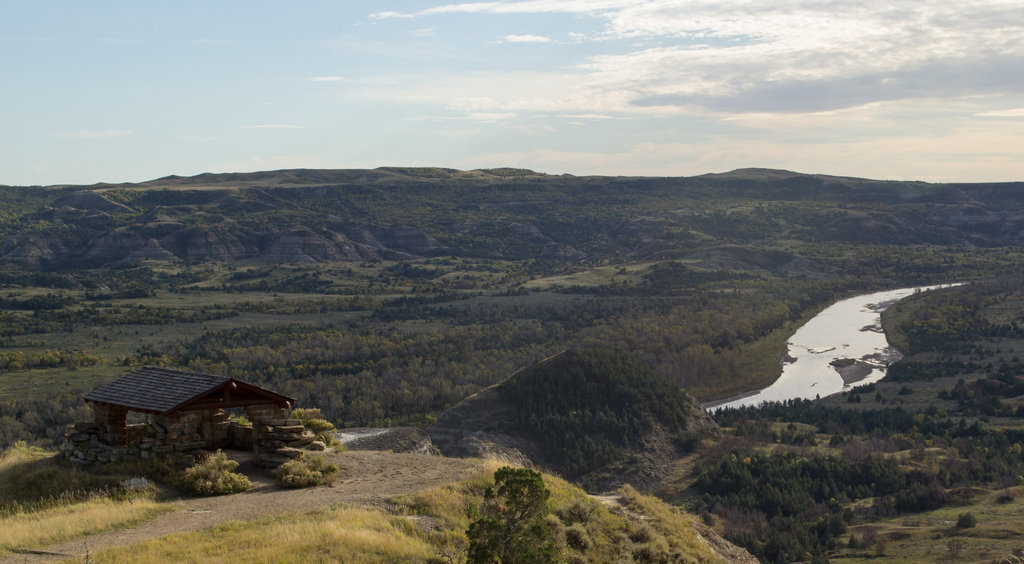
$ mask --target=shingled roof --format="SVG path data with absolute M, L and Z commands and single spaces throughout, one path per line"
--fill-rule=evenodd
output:
M 152 366 L 144 366 L 121 378 L 94 390 L 85 396 L 85 401 L 125 407 L 134 411 L 159 414 L 166 414 L 172 412 L 272 404 L 287 406 L 294 403 L 294 399 L 263 388 L 224 376 Z

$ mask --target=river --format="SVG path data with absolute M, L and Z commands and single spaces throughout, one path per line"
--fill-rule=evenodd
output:
M 838 393 L 853 386 L 875 382 L 884 377 L 886 368 L 892 362 L 900 358 L 899 352 L 888 344 L 880 323 L 880 313 L 896 302 L 916 293 L 950 285 L 899 289 L 862 295 L 837 302 L 825 309 L 797 330 L 788 341 L 788 354 L 783 360 L 782 374 L 773 384 L 764 389 L 719 403 L 706 404 L 709 410 L 756 405 L 768 401 L 782 401 L 795 398 L 812 399 Z

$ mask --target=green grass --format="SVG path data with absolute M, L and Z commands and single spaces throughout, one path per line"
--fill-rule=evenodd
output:
M 605 285 L 615 283 L 638 283 L 643 280 L 642 273 L 649 267 L 651 263 L 641 263 L 642 264 L 600 266 L 589 268 L 575 272 L 538 278 L 526 282 L 523 287 L 529 290 L 538 291 L 549 290 L 574 286 L 589 287 Z
M 927 563 L 938 562 L 985 563 L 1001 561 L 1024 548 L 1024 520 L 1020 519 L 1024 511 L 1024 487 L 1019 486 L 1008 489 L 979 490 L 968 505 L 946 507 L 934 511 L 889 519 L 851 527 L 850 532 L 860 538 L 867 534 L 881 540 L 883 556 L 879 558 L 877 541 L 864 548 L 851 549 L 845 547 L 832 556 L 833 562 L 852 563 L 880 562 Z M 977 519 L 977 526 L 961 529 L 955 526 L 960 514 L 971 512 Z M 951 561 L 948 547 L 953 537 L 961 538 L 964 546 L 958 558 Z M 1011 502 L 999 503 L 999 497 L 1007 493 L 1015 497 Z M 844 542 L 850 538 L 848 534 L 841 537 Z
M 73 390 L 90 389 L 124 374 L 126 368 L 109 364 L 72 370 L 64 368 L 20 370 L 0 373 L 0 400 L 11 399 L 22 399 L 47 396 L 63 390 Z
M 117 485 L 121 479 L 117 476 L 101 475 L 64 465 L 58 454 L 36 447 L 31 447 L 19 443 L 0 453 L 0 513 L 16 511 L 30 508 L 47 507 L 86 498 Z

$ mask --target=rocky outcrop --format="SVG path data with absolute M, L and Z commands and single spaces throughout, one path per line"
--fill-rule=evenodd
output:
M 428 434 L 422 429 L 410 427 L 396 427 L 392 428 L 372 428 L 346 429 L 338 431 L 336 436 L 341 443 L 350 450 L 363 450 L 390 451 L 396 453 L 406 453 L 436 455 L 440 454 L 438 450 L 433 444 Z
M 421 229 L 407 226 L 395 226 L 384 228 L 377 228 L 372 231 L 375 238 L 385 247 L 418 255 L 428 254 L 443 247 L 436 240 Z
M 304 227 L 289 227 L 279 231 L 271 225 L 262 230 L 233 228 L 232 223 L 221 226 L 186 225 L 150 214 L 147 218 L 135 224 L 81 238 L 81 232 L 63 231 L 40 231 L 13 235 L 0 246 L 0 257 L 10 263 L 36 268 L 58 263 L 83 262 L 90 266 L 119 263 L 127 259 L 165 261 L 226 261 L 254 259 L 273 264 L 309 264 L 329 262 L 392 259 L 411 259 L 444 248 L 421 229 L 405 227 L 347 228 L 344 232 L 327 230 L 317 231 Z M 61 213 L 53 213 L 54 222 L 60 221 Z
M 263 261 L 273 263 L 314 263 L 334 261 L 352 261 L 363 260 L 370 257 L 363 253 L 342 234 L 332 233 L 326 236 L 318 234 L 304 228 L 297 228 L 288 230 L 274 236 L 264 249 L 260 257 Z
M 208 260 L 221 261 L 237 259 L 252 258 L 259 256 L 260 250 L 257 240 L 243 233 L 215 230 L 205 227 L 197 226 L 184 229 L 160 240 L 160 244 L 180 258 L 188 260 Z
M 453 457 L 492 459 L 526 467 L 535 467 L 533 460 L 540 457 L 539 448 L 532 440 L 501 431 L 512 416 L 511 406 L 503 400 L 499 392 L 494 386 L 471 396 L 444 412 L 428 430 L 430 440 L 443 455 Z
M 114 213 L 132 213 L 135 211 L 122 204 L 111 201 L 98 192 L 87 190 L 73 193 L 59 200 L 55 203 L 55 207 L 60 207 L 65 206 L 81 210 L 93 210 Z
M 6 240 L 0 250 L 0 256 L 12 263 L 32 267 L 39 267 L 45 264 L 51 264 L 70 254 L 74 249 L 72 245 L 61 237 L 53 233 L 37 232 L 35 233 L 16 234 Z
M 147 260 L 173 262 L 179 260 L 178 257 L 160 245 L 156 239 L 151 238 L 146 241 L 142 247 L 133 249 L 128 255 L 128 259 Z

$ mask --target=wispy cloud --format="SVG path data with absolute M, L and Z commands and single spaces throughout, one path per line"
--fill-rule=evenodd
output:
M 575 13 L 579 14 L 594 13 L 599 13 L 610 10 L 616 10 L 646 4 L 650 0 L 525 0 L 516 2 L 475 2 L 446 4 L 425 9 L 412 13 L 390 12 L 380 12 L 370 16 L 379 18 L 392 17 L 412 17 L 442 14 L 475 13 L 506 14 L 555 13 Z
M 77 130 L 57 133 L 56 137 L 60 138 L 77 139 L 104 139 L 129 136 L 133 134 L 131 130 L 124 130 L 104 129 L 102 130 Z
M 309 80 L 313 82 L 336 82 L 345 81 L 344 77 L 338 76 L 319 76 L 315 77 L 311 77 Z
M 466 116 L 469 119 L 479 121 L 493 122 L 498 121 L 511 119 L 517 116 L 514 112 L 477 112 L 475 113 L 471 113 Z
M 501 38 L 501 42 L 514 43 L 551 43 L 551 38 L 544 36 L 528 34 L 519 35 L 515 34 L 507 35 Z
M 309 129 L 305 126 L 286 124 L 255 124 L 253 125 L 243 125 L 239 128 L 246 129 L 279 129 L 296 130 Z
M 1013 109 L 989 111 L 975 114 L 980 117 L 1001 117 L 1024 118 L 1024 108 L 1016 108 L 1018 109 Z
M 378 19 L 385 20 L 383 19 L 402 18 L 412 18 L 416 15 L 394 11 L 383 11 L 369 14 L 369 18 L 374 19 Z
M 561 114 L 557 117 L 568 119 L 580 119 L 599 120 L 603 120 L 614 119 L 614 117 L 609 115 L 599 114 Z

